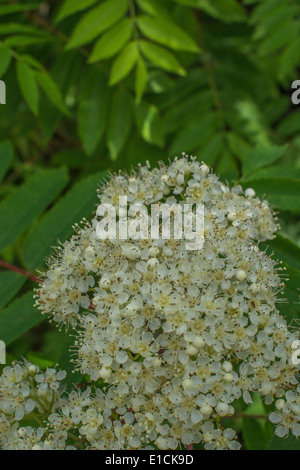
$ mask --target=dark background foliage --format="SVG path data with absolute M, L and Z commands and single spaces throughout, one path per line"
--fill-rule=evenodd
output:
M 128 170 L 139 163 L 165 161 L 184 152 L 195 155 L 213 167 L 225 182 L 239 181 L 245 187 L 253 187 L 259 195 L 267 197 L 275 209 L 280 211 L 281 234 L 264 248 L 282 261 L 290 277 L 285 294 L 286 302 L 279 305 L 282 314 L 295 324 L 299 316 L 300 244 L 300 109 L 291 102 L 291 83 L 300 77 L 300 0 L 82 0 L 0 1 L 0 78 L 6 83 L 6 105 L 0 105 L 0 289 L 0 338 L 8 344 L 8 362 L 23 356 L 43 367 L 56 364 L 71 370 L 67 347 L 74 339 L 45 322 L 33 305 L 33 289 L 38 271 L 45 269 L 45 259 L 59 240 L 63 241 L 72 234 L 72 225 L 90 215 L 96 203 L 96 186 L 108 171 Z M 237 408 L 237 415 L 231 424 L 241 433 L 245 449 L 300 448 L 295 439 L 280 440 L 272 437 L 272 427 L 265 418 L 264 406 L 258 398 L 248 409 Z

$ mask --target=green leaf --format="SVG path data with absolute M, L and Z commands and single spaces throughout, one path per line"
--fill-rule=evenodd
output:
M 25 282 L 27 278 L 17 273 L 9 271 L 0 271 L 0 309 L 4 307 L 16 294 Z M 1 330 L 0 332 L 0 339 L 1 337 Z
M 97 0 L 65 0 L 56 18 L 56 23 L 57 23 L 68 17 L 80 11 L 83 11 L 97 2 Z
M 259 196 L 269 200 L 272 205 L 282 210 L 291 210 L 300 211 L 300 180 L 288 178 L 267 178 L 256 179 L 248 179 L 244 182 L 242 181 L 243 186 L 253 188 Z M 251 176 L 255 178 L 255 174 Z
M 199 52 L 200 49 L 194 40 L 181 28 L 169 20 L 161 18 L 152 18 L 148 16 L 142 16 L 137 18 L 137 23 L 140 30 L 146 37 L 170 48 L 178 51 Z
M 140 47 L 144 56 L 154 64 L 160 68 L 169 72 L 172 72 L 179 75 L 183 76 L 187 75 L 184 69 L 177 60 L 174 55 L 173 55 L 168 51 L 160 46 L 158 46 L 149 42 L 143 41 L 140 43 Z
M 98 61 L 112 57 L 121 50 L 131 37 L 132 29 L 132 22 L 128 17 L 120 22 L 101 37 L 96 43 L 91 55 L 89 59 L 89 63 L 93 63 Z
M 10 50 L 8 47 L 1 45 L 0 48 L 0 77 L 3 76 L 8 69 L 11 62 L 11 55 Z
M 78 133 L 83 144 L 85 152 L 89 155 L 94 152 L 102 137 L 106 126 L 106 121 L 108 109 L 108 104 L 109 94 L 107 86 L 107 78 L 102 71 L 92 66 L 87 72 L 83 80 L 83 86 L 80 98 L 78 117 Z
M 89 169 L 102 169 L 101 161 L 98 159 L 97 163 L 94 158 L 86 158 L 86 153 L 80 148 L 76 149 L 70 148 L 66 149 L 60 150 L 52 156 L 51 160 L 54 165 L 58 166 L 62 166 L 66 165 L 70 168 Z
M 286 269 L 284 273 L 288 278 L 284 282 L 286 286 L 284 292 L 282 296 L 285 301 L 277 304 L 277 307 L 281 314 L 290 322 L 295 321 L 295 319 L 300 318 L 300 292 L 299 288 L 300 284 L 300 271 L 290 267 L 288 264 L 284 263 L 284 266 Z
M 271 145 L 265 120 L 261 109 L 252 101 L 247 99 L 242 101 L 237 102 L 236 109 L 239 115 L 244 122 L 244 130 L 249 136 L 252 142 L 260 146 L 269 146 Z
M 69 49 L 74 48 L 89 43 L 107 29 L 118 21 L 124 15 L 127 10 L 128 6 L 127 0 L 106 0 L 83 16 L 77 25 L 66 48 Z
M 44 370 L 48 368 L 55 368 L 55 361 L 50 360 L 44 357 L 43 356 L 41 353 L 33 352 L 29 352 L 26 357 L 27 360 L 33 364 L 38 366 L 42 370 Z
M 281 7 L 283 1 L 279 0 L 271 0 L 273 1 L 268 0 L 268 1 L 263 2 L 255 8 L 252 14 L 251 19 L 251 23 L 255 23 L 264 18 L 274 11 L 274 8 Z M 256 1 L 252 3 L 257 3 Z
M 97 187 L 100 180 L 105 176 L 106 172 L 99 172 L 81 180 L 73 186 L 71 190 L 56 203 L 29 231 L 25 240 L 23 248 L 23 260 L 28 269 L 32 269 L 41 265 L 46 256 L 50 254 L 53 246 L 57 245 L 57 240 L 64 242 L 73 232 L 73 225 L 80 222 L 84 217 L 88 217 L 94 208 L 97 198 Z
M 267 442 L 266 441 L 266 436 L 261 425 L 259 424 L 257 420 L 250 418 L 243 418 L 242 428 L 243 436 L 246 446 L 247 450 L 265 450 Z
M 220 133 L 216 133 L 212 138 L 207 141 L 205 145 L 201 147 L 201 148 L 198 152 L 197 149 L 195 155 L 199 155 L 199 158 L 209 165 L 214 165 L 217 158 L 221 153 L 221 152 L 224 147 L 224 142 L 223 137 Z
M 13 149 L 11 142 L 6 140 L 0 143 L 0 182 L 1 182 L 13 161 L 14 152 Z
M 40 5 L 37 3 L 30 3 L 25 5 L 23 4 L 1 5 L 0 8 L 0 15 L 5 15 L 14 14 L 20 12 L 28 11 L 37 9 Z
M 163 122 L 156 106 L 150 104 L 143 101 L 139 106 L 136 106 L 135 111 L 136 121 L 141 134 L 144 140 L 149 143 L 162 147 L 164 146 L 164 131 Z
M 138 51 L 137 46 L 135 42 L 130 42 L 116 58 L 113 63 L 111 71 L 109 85 L 112 86 L 119 82 L 129 74 L 133 68 L 138 58 Z
M 62 351 L 60 357 L 58 361 L 58 369 L 67 371 L 67 376 L 63 383 L 67 391 L 74 389 L 74 384 L 78 385 L 78 384 L 82 383 L 84 377 L 79 371 L 74 372 L 74 364 L 73 366 L 72 361 L 74 354 L 74 350 L 75 344 L 78 339 L 78 335 L 73 332 L 71 336 L 69 333 L 65 335 L 65 339 L 63 345 Z
M 180 130 L 192 121 L 198 121 L 203 118 L 203 116 L 211 111 L 213 107 L 212 101 L 211 92 L 207 90 L 198 92 L 188 94 L 190 95 L 185 99 L 177 101 L 174 106 L 171 106 L 169 110 L 164 114 L 164 120 L 166 131 L 170 133 Z M 188 108 L 188 114 L 186 111 Z
M 169 19 L 170 15 L 167 9 L 163 6 L 162 7 L 162 2 L 158 0 L 137 0 L 137 3 L 139 7 L 147 13 L 153 16 L 157 16 L 161 18 L 165 18 Z
M 268 55 L 277 51 L 281 48 L 287 44 L 291 43 L 299 34 L 299 26 L 298 22 L 292 23 L 288 22 L 275 29 L 275 32 L 266 38 L 261 45 L 259 51 L 260 55 Z
M 58 195 L 63 189 L 68 181 L 68 175 L 65 168 L 59 168 L 61 169 L 44 170 L 31 177 L 16 190 L 4 199 L 0 206 L 0 226 L 6 229 L 0 231 L 0 252 L 13 243 L 16 238 L 26 229 L 31 225 L 33 221 Z
M 215 117 L 214 113 L 210 113 L 205 115 L 201 121 L 192 121 L 177 134 L 172 144 L 171 149 L 171 154 L 175 155 L 175 154 L 183 152 L 189 152 L 193 150 L 199 146 L 205 144 L 213 135 L 216 132 L 218 124 Z
M 243 163 L 243 174 L 247 175 L 259 169 L 269 165 L 280 158 L 284 153 L 286 149 L 286 146 L 280 146 L 260 147 L 258 146 L 250 151 L 245 157 Z
M 145 63 L 141 56 L 139 57 L 137 62 L 136 73 L 135 89 L 136 97 L 136 102 L 139 104 L 141 101 L 147 85 L 148 75 L 147 68 Z
M 22 55 L 21 60 L 25 63 L 30 67 L 36 71 L 43 71 L 44 69 L 44 68 L 41 62 L 36 59 L 31 55 L 24 54 L 26 55 Z
M 300 249 L 297 245 L 287 238 L 279 234 L 277 234 L 276 238 L 261 245 L 264 248 L 269 247 L 269 251 L 274 253 L 275 258 L 281 260 L 291 267 L 299 271 L 300 271 Z
M 107 135 L 107 143 L 110 153 L 111 159 L 115 161 L 126 142 L 131 128 L 132 120 L 132 101 L 130 95 L 125 90 L 120 88 L 116 92 L 113 98 L 109 119 L 109 123 Z
M 282 3 L 282 4 L 277 5 L 269 12 L 259 19 L 255 18 L 255 14 L 258 9 L 254 10 L 253 14 L 250 19 L 250 22 L 256 26 L 253 36 L 253 40 L 259 40 L 268 36 L 279 27 L 283 24 L 289 22 L 293 23 L 294 12 L 290 5 L 287 6 Z
M 20 60 L 16 62 L 17 72 L 17 76 L 20 88 L 23 96 L 32 112 L 36 115 L 38 114 L 39 102 L 39 92 L 34 72 L 32 70 L 24 61 Z
M 293 168 L 286 166 L 276 165 L 271 167 L 263 168 L 258 170 L 253 174 L 243 177 L 242 181 L 245 182 L 255 178 L 255 179 L 259 179 L 280 178 L 289 179 L 300 180 L 300 168 Z
M 286 438 L 279 438 L 278 436 L 274 436 L 267 446 L 267 450 L 300 450 L 300 440 L 295 437 L 295 436 L 291 435 Z
M 71 100 L 74 100 L 74 83 L 77 83 L 82 65 L 82 56 L 75 51 L 70 51 L 68 52 L 64 52 L 58 55 L 54 65 L 51 69 L 51 75 L 59 88 L 66 98 L 71 97 Z M 41 97 L 41 102 L 39 116 L 39 120 L 43 136 L 43 144 L 47 144 L 53 135 L 58 124 L 61 118 L 61 112 L 55 107 L 52 104 L 43 93 Z
M 5 23 L 0 25 L 0 35 L 19 34 L 42 35 L 42 36 L 46 35 L 47 37 L 48 33 L 43 30 L 25 24 L 17 23 Z
M 42 72 L 35 72 L 35 76 L 40 86 L 48 98 L 54 105 L 58 109 L 64 114 L 68 116 L 71 115 L 65 104 L 63 98 L 62 94 L 55 82 L 47 71 L 43 70 Z
M 54 39 L 51 35 L 43 37 L 35 36 L 24 35 L 20 34 L 22 35 L 17 35 L 11 36 L 5 40 L 5 44 L 10 47 L 22 47 L 29 46 L 37 44 L 42 44 L 48 42 L 52 42 L 55 40 Z
M 284 291 L 280 297 L 285 300 L 277 303 L 277 307 L 281 314 L 291 323 L 294 319 L 300 318 L 300 293 L 299 289 L 300 281 L 300 248 L 290 240 L 282 235 L 278 234 L 275 239 L 261 244 L 261 249 L 266 250 L 267 254 L 274 259 L 279 260 L 283 263 L 282 267 L 285 268 L 284 274 L 286 278 L 284 281 L 285 287 Z
M 233 132 L 226 132 L 226 137 L 230 152 L 240 161 L 243 163 L 252 146 L 249 145 L 249 142 L 245 142 L 247 141 L 239 135 Z
M 0 311 L 0 325 L 1 339 L 7 345 L 32 328 L 42 321 L 43 317 L 38 309 L 34 305 L 33 292 L 29 291 L 24 295 L 13 302 L 6 308 Z
M 197 8 L 201 9 L 213 17 L 225 22 L 231 23 L 232 22 L 239 22 L 243 21 L 247 18 L 243 7 L 239 4 L 237 0 L 218 0 L 213 2 L 210 0 L 176 0 L 177 2 L 186 6 Z
M 280 57 L 279 76 L 281 80 L 293 75 L 294 70 L 299 63 L 300 57 L 300 38 L 298 37 L 293 41 L 292 41 L 284 51 Z
M 295 134 L 298 134 L 300 130 L 300 110 L 295 110 L 281 120 L 276 130 L 285 137 L 289 138 Z

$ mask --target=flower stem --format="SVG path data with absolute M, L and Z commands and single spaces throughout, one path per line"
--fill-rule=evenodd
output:
M 31 280 L 34 282 L 38 283 L 42 283 L 43 282 L 40 278 L 29 272 L 20 268 L 10 264 L 2 260 L 0 260 L 0 266 L 6 269 L 17 273 L 29 277 L 27 278 Z

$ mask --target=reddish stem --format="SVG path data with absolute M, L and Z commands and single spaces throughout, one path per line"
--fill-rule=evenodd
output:
M 187 444 L 186 450 L 194 450 L 193 444 L 189 444 L 188 446 Z
M 27 271 L 15 266 L 8 263 L 2 260 L 0 260 L 0 266 L 6 269 L 28 277 L 28 279 L 32 280 L 33 282 L 42 283 L 43 281 L 43 280 L 31 273 Z

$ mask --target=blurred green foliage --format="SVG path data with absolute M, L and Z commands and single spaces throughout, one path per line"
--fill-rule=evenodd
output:
M 95 204 L 97 183 L 110 171 L 127 170 L 139 163 L 164 161 L 184 152 L 193 154 L 213 167 L 223 180 L 238 181 L 245 187 L 253 187 L 260 196 L 266 196 L 279 212 L 283 233 L 263 247 L 283 262 L 289 276 L 285 297 L 288 301 L 279 305 L 281 312 L 292 322 L 300 317 L 299 295 L 300 265 L 300 110 L 291 101 L 291 83 L 298 78 L 300 69 L 300 0 L 75 0 L 5 1 L 0 3 L 0 78 L 7 84 L 6 104 L 0 106 L 0 250 L 3 261 L 35 274 L 45 268 L 45 260 L 58 240 L 63 241 L 72 234 L 72 225 L 91 214 Z M 45 323 L 33 305 L 33 279 L 4 269 L 0 273 L 0 338 L 9 344 L 9 361 L 25 356 L 42 367 L 57 363 L 68 369 L 70 337 Z M 241 435 L 246 449 L 300 448 L 300 444 L 294 439 L 280 440 L 272 437 L 272 430 L 263 418 L 255 419 L 246 416 L 264 415 L 263 405 L 258 399 L 249 409 L 236 410 L 240 417 L 231 423 Z

